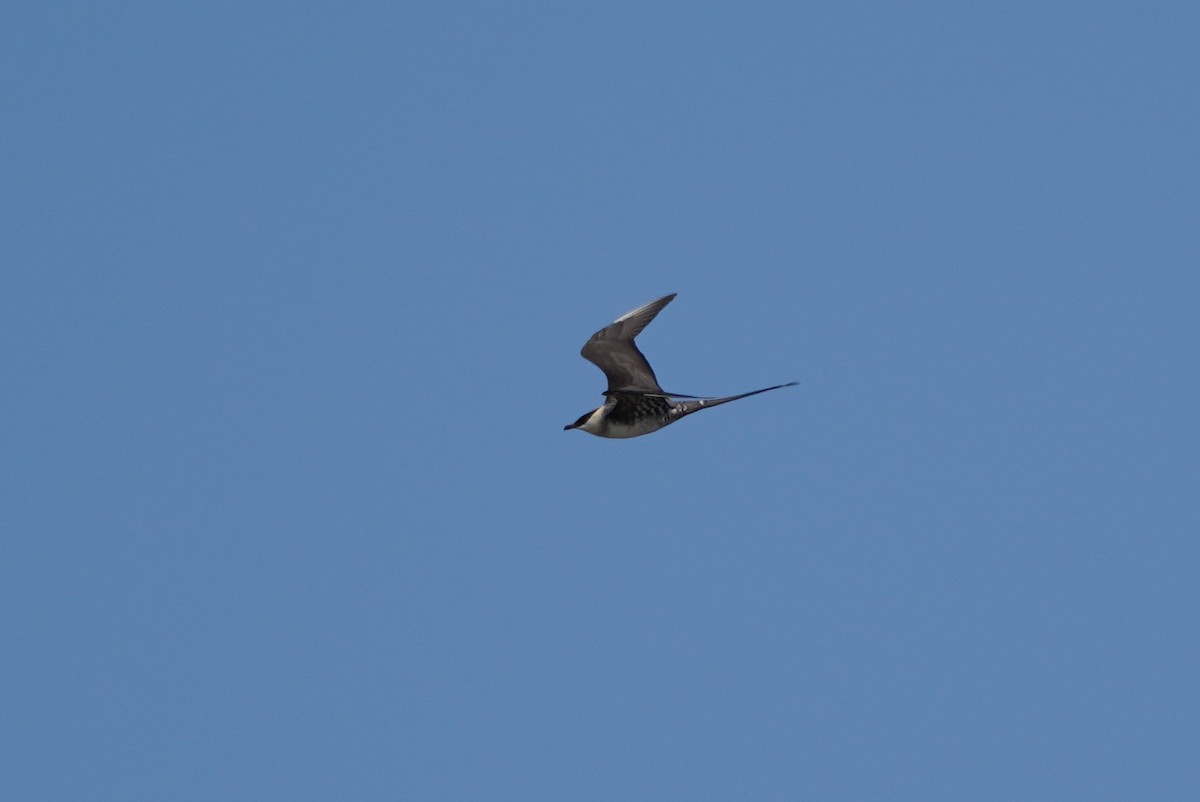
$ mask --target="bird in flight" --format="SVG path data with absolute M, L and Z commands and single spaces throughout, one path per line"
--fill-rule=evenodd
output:
M 768 391 L 798 384 L 791 382 L 728 397 L 706 398 L 665 392 L 659 385 L 653 370 L 635 343 L 635 338 L 677 295 L 672 293 L 628 312 L 593 335 L 582 348 L 581 355 L 604 371 L 608 381 L 605 402 L 599 407 L 582 415 L 575 422 L 565 426 L 564 430 L 578 429 L 597 436 L 612 438 L 631 438 L 654 432 L 694 412 Z

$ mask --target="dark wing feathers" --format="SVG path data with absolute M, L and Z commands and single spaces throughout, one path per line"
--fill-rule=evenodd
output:
M 677 294 L 672 293 L 642 306 L 624 315 L 592 336 L 581 350 L 581 355 L 599 367 L 608 377 L 608 391 L 631 390 L 662 393 L 654 373 L 646 359 L 634 343 L 634 339 Z

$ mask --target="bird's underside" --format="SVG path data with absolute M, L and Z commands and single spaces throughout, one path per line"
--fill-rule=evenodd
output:
M 598 366 L 606 375 L 608 384 L 605 403 L 566 426 L 564 430 L 577 429 L 599 436 L 611 438 L 629 438 L 651 433 L 697 411 L 797 383 L 791 382 L 732 396 L 707 398 L 665 392 L 659 385 L 652 368 L 634 342 L 636 337 L 676 295 L 671 294 L 644 305 L 624 315 L 592 336 L 581 350 L 581 355 Z

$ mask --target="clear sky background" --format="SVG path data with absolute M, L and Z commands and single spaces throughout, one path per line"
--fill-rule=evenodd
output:
M 36 3 L 8 8 L 3 27 L 1 358 L 0 783 L 11 800 L 935 800 L 1187 799 L 1200 795 L 1200 321 L 1200 4 L 1176 3 Z M 635 441 L 607 441 L 561 428 L 600 402 L 604 376 L 577 354 L 587 336 L 629 309 L 671 291 L 680 294 L 639 340 L 669 390 L 722 395 L 795 379 L 801 386 L 730 404 Z

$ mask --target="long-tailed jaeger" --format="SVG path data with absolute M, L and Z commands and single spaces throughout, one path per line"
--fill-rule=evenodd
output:
M 791 382 L 727 397 L 707 398 L 665 392 L 659 385 L 653 370 L 635 343 L 635 338 L 676 295 L 672 293 L 628 312 L 594 334 L 582 348 L 581 355 L 601 369 L 607 377 L 606 401 L 599 407 L 580 416 L 575 422 L 565 426 L 564 430 L 578 429 L 597 436 L 612 438 L 630 438 L 654 432 L 694 412 L 768 391 L 798 384 Z

